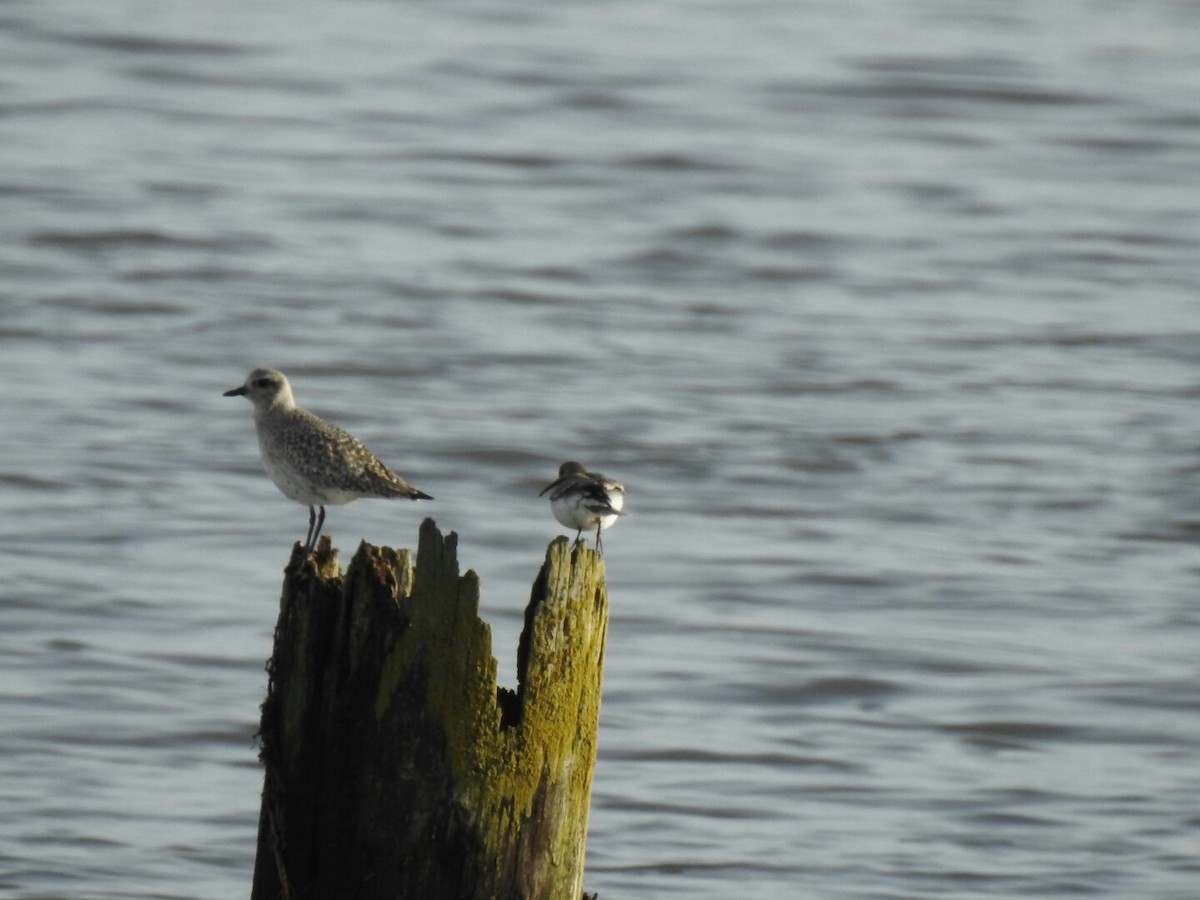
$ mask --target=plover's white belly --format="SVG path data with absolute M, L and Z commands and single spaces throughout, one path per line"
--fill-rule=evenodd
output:
M 363 493 L 339 488 L 321 480 L 315 472 L 305 472 L 290 462 L 286 455 L 267 443 L 260 441 L 260 450 L 264 467 L 272 481 L 286 497 L 301 504 L 314 506 L 343 505 L 362 497 Z

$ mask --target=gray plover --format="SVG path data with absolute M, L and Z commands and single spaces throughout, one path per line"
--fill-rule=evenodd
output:
M 540 492 L 539 497 L 550 491 L 551 510 L 557 521 L 563 525 L 577 530 L 576 542 L 582 540 L 582 529 L 595 527 L 597 551 L 602 552 L 601 531 L 612 526 L 623 513 L 625 490 L 623 485 L 598 473 L 588 472 L 584 465 L 575 461 L 567 461 L 559 467 L 559 477 Z
M 389 469 L 354 436 L 296 405 L 289 382 L 282 372 L 261 367 L 250 373 L 242 386 L 225 392 L 224 396 L 244 396 L 254 405 L 254 417 L 261 457 L 268 475 L 286 497 L 309 507 L 309 527 L 305 541 L 306 553 L 314 549 L 324 521 L 326 505 L 342 505 L 361 498 L 408 499 L 434 499 L 415 488 Z

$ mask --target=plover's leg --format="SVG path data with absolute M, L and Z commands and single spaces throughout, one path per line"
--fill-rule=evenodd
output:
M 310 504 L 309 509 L 310 513 L 308 530 L 306 536 L 304 547 L 306 552 L 311 552 L 314 538 L 313 535 L 314 526 L 316 521 L 316 508 Z
M 319 507 L 320 511 L 316 523 L 316 527 L 312 535 L 308 549 L 310 553 L 315 550 L 317 539 L 320 534 L 326 516 L 325 508 L 323 505 Z
M 597 526 L 596 541 L 596 547 L 598 552 L 602 554 L 602 547 L 601 534 L 602 526 L 599 522 Z

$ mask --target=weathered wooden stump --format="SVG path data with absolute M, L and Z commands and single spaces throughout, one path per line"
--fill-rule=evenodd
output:
M 408 552 L 362 544 L 344 576 L 326 537 L 310 561 L 296 545 L 285 578 L 260 734 L 265 774 L 252 898 L 299 900 L 575 900 L 580 897 L 591 782 L 594 765 L 608 609 L 602 557 L 586 547 L 572 549 L 565 537 L 552 541 L 534 584 L 518 653 L 517 690 L 498 689 L 489 627 L 478 616 L 479 584 L 474 572 L 459 576 L 454 533 L 444 538 L 430 519 L 421 528 L 415 571 Z

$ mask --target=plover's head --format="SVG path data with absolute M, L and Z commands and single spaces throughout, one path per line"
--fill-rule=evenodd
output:
M 242 386 L 225 392 L 223 396 L 244 396 L 253 403 L 256 412 L 265 411 L 275 406 L 294 407 L 294 402 L 289 382 L 282 372 L 267 368 L 258 368 L 250 373 Z

